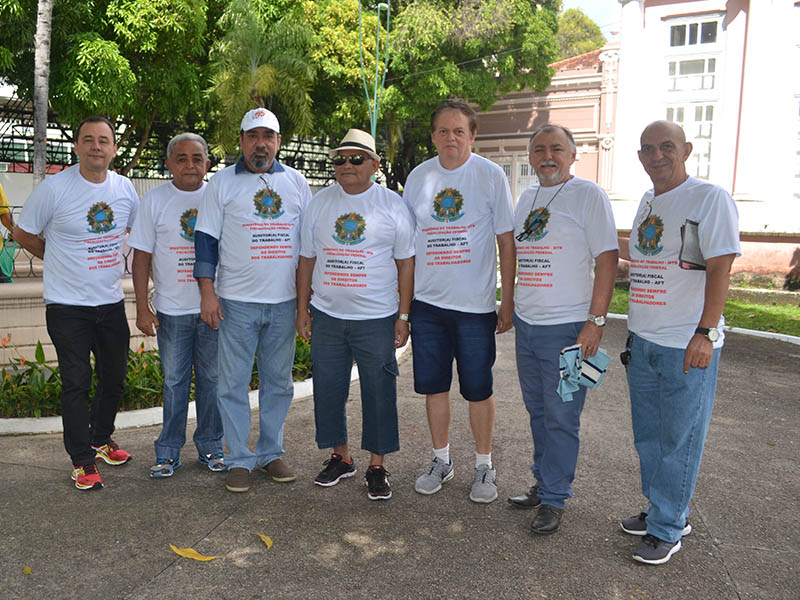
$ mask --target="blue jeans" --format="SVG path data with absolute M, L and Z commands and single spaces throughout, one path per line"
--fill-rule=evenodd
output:
M 170 315 L 157 312 L 159 327 L 157 331 L 158 344 L 164 378 L 163 397 L 163 427 L 154 445 L 156 457 L 177 460 L 186 439 L 185 433 L 193 367 L 195 379 L 195 400 L 197 424 L 193 439 L 199 454 L 214 454 L 222 451 L 222 426 L 217 403 L 217 356 L 218 334 L 200 319 L 200 314 Z
M 399 450 L 396 380 L 399 373 L 394 351 L 394 316 L 364 320 L 344 320 L 333 317 L 311 306 L 313 323 L 311 347 L 316 433 L 318 448 L 330 448 L 347 443 L 346 403 L 349 391 L 351 369 L 354 358 L 358 367 L 362 407 L 362 427 L 361 448 L 380 456 Z
M 564 402 L 556 390 L 559 382 L 559 356 L 561 349 L 574 344 L 585 322 L 538 326 L 527 323 L 514 314 L 517 369 L 524 402 L 529 413 L 534 449 L 531 470 L 538 486 L 538 495 L 543 503 L 558 508 L 563 508 L 566 500 L 573 495 L 571 484 L 574 480 L 579 450 L 579 438 L 580 420 L 586 396 L 586 388 L 582 386 L 574 393 L 572 402 Z
M 643 495 L 650 501 L 646 520 L 647 532 L 663 540 L 673 543 L 679 540 L 689 513 L 689 503 L 694 491 L 714 402 L 718 367 L 721 349 L 714 350 L 710 365 L 704 369 L 692 367 L 687 375 L 683 373 L 684 349 L 666 347 L 648 341 L 634 334 L 627 374 L 630 393 L 634 443 L 639 455 Z
M 94 465 L 95 453 L 91 446 L 98 446 L 108 443 L 115 429 L 114 422 L 122 398 L 129 351 L 129 329 L 123 301 L 114 304 L 95 306 L 75 306 L 51 303 L 46 306 L 46 320 L 48 333 L 56 350 L 62 382 L 61 398 L 64 445 L 75 466 Z M 94 354 L 97 383 L 90 413 L 88 407 L 92 376 L 90 353 Z
M 244 302 L 219 298 L 223 316 L 219 326 L 219 351 L 218 355 L 219 375 L 218 387 L 219 407 L 226 443 L 230 454 L 225 459 L 227 467 L 243 467 L 251 470 L 256 466 L 264 466 L 283 455 L 283 424 L 293 397 L 292 367 L 294 360 L 296 303 L 294 299 L 275 304 Z M 257 357 L 259 380 L 259 413 L 260 433 L 254 452 L 248 448 L 251 419 L 248 391 L 254 357 Z

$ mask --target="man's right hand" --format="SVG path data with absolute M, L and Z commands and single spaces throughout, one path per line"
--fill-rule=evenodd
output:
M 137 312 L 136 325 L 141 332 L 147 336 L 155 336 L 157 328 L 159 327 L 159 322 L 155 314 L 148 308 L 146 311 L 141 312 Z
M 306 310 L 298 310 L 296 321 L 296 332 L 307 342 L 309 342 L 311 337 L 312 321 L 310 313 Z
M 217 296 L 212 292 L 208 293 L 201 293 L 201 320 L 214 330 L 218 330 L 219 326 L 219 321 L 224 319 L 221 307 Z

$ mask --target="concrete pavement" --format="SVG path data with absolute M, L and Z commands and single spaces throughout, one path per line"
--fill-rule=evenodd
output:
M 494 461 L 498 469 L 500 498 L 488 506 L 469 502 L 474 457 L 464 400 L 454 396 L 450 444 L 457 474 L 438 494 L 428 497 L 413 492 L 413 481 L 432 457 L 423 399 L 413 392 L 410 357 L 402 362 L 399 389 L 401 451 L 386 460 L 395 496 L 388 502 L 369 502 L 362 481 L 368 453 L 355 452 L 359 475 L 327 490 L 311 484 L 327 454 L 314 446 L 313 400 L 295 400 L 286 422 L 285 457 L 300 475 L 295 483 L 277 484 L 255 472 L 249 493 L 235 495 L 224 490 L 224 477 L 196 464 L 191 442 L 184 448 L 183 466 L 171 480 L 152 480 L 147 475 L 159 426 L 117 431 L 114 439 L 135 456 L 130 464 L 115 468 L 99 463 L 107 488 L 97 492 L 79 492 L 70 482 L 70 466 L 59 435 L 0 436 L 0 598 L 183 598 L 202 599 L 297 598 L 586 598 L 644 600 L 659 598 L 748 599 L 797 599 L 800 595 L 800 368 L 800 346 L 730 333 L 722 357 L 716 405 L 691 515 L 694 531 L 668 564 L 655 568 L 636 563 L 629 558 L 639 540 L 620 531 L 617 521 L 643 509 L 623 368 L 616 357 L 624 344 L 625 322 L 610 321 L 603 345 L 614 359 L 604 384 L 589 393 L 583 419 L 581 456 L 572 500 L 568 503 L 560 532 L 550 537 L 534 537 L 528 530 L 533 513 L 509 508 L 504 500 L 530 487 L 531 438 L 514 367 L 513 332 L 500 336 L 495 370 L 497 415 Z M 175 555 L 168 544 L 226 557 L 198 563 Z M 360 438 L 360 403 L 349 403 L 349 428 L 354 447 Z M 271 536 L 275 545 L 268 551 L 255 533 Z M 353 385 L 351 397 L 358 399 L 358 384 Z

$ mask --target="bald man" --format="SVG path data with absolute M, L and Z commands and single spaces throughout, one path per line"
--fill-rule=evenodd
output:
M 650 565 L 665 564 L 682 546 L 682 537 L 692 531 L 687 519 L 713 407 L 719 359 L 724 338 L 722 313 L 727 297 L 731 264 L 739 254 L 738 211 L 730 195 L 719 186 L 688 176 L 685 164 L 693 149 L 678 124 L 658 120 L 644 128 L 638 158 L 654 185 L 641 200 L 629 239 L 621 240 L 621 257 L 630 261 L 630 291 L 629 336 L 624 356 L 630 393 L 634 442 L 640 461 L 642 492 L 649 502 L 647 510 L 620 522 L 625 533 L 644 537 L 632 558 Z

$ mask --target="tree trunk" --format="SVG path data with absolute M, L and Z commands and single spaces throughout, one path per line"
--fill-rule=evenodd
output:
M 33 179 L 34 187 L 44 179 L 46 168 L 47 133 L 49 95 L 50 46 L 51 41 L 53 0 L 38 0 L 38 7 L 37 24 L 34 43 L 35 48 L 34 65 L 34 94 L 33 98 L 34 110 L 34 138 Z
M 136 150 L 132 158 L 119 172 L 122 176 L 127 176 L 130 172 L 138 163 L 144 150 L 147 145 L 151 133 L 152 127 L 156 115 L 156 111 L 154 108 L 147 122 L 146 126 Z

